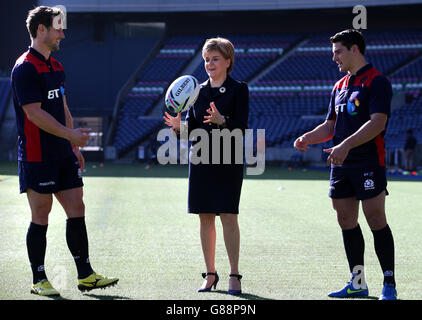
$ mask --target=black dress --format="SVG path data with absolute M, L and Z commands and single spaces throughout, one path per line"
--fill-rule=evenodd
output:
M 229 213 L 238 214 L 239 210 L 239 203 L 243 178 L 244 167 L 243 162 L 243 149 L 242 152 L 242 163 L 235 163 L 235 138 L 231 139 L 230 149 L 231 153 L 231 163 L 227 164 L 223 163 L 222 138 L 220 145 L 220 161 L 217 165 L 212 163 L 212 140 L 211 129 L 224 129 L 215 124 L 203 123 L 205 115 L 210 115 L 205 111 L 210 108 L 210 102 L 214 102 L 217 109 L 226 119 L 226 128 L 233 132 L 232 129 L 241 129 L 244 136 L 244 130 L 247 129 L 249 109 L 249 91 L 246 83 L 237 81 L 228 76 L 220 88 L 211 88 L 209 80 L 201 85 L 200 93 L 196 102 L 190 109 L 186 117 L 189 133 L 198 128 L 205 129 L 208 134 L 209 140 L 209 164 L 201 163 L 195 164 L 189 160 L 189 174 L 188 207 L 188 213 Z M 193 147 L 201 140 L 193 141 L 190 150 L 189 159 L 191 159 Z

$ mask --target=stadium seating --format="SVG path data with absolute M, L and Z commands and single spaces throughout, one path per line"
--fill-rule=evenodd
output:
M 206 37 L 201 36 L 171 36 L 165 40 L 160 50 L 139 74 L 136 84 L 122 101 L 113 144 L 121 155 L 150 134 L 150 127 L 142 125 L 146 120 L 142 117 L 148 114 L 156 103 L 160 99 L 170 83 L 181 74 L 180 73 L 187 64 L 201 49 Z M 279 57 L 283 52 L 300 39 L 299 35 L 275 35 L 268 35 L 264 36 L 256 35 L 239 36 L 233 35 L 227 37 L 236 44 L 236 67 L 233 73 L 233 77 L 240 80 L 249 80 L 254 74 Z M 207 79 L 202 60 L 192 74 L 201 82 Z M 128 126 L 133 132 L 127 131 Z M 135 120 L 141 118 L 143 120 Z
M 171 82 L 178 77 L 183 68 L 194 55 L 200 47 L 201 43 L 199 37 L 185 37 L 175 36 L 173 37 L 168 37 L 164 42 L 160 50 L 148 63 L 138 76 L 136 85 L 132 87 L 131 92 L 123 99 L 119 113 L 113 144 L 120 155 L 132 148 L 136 143 L 149 136 L 157 126 L 162 124 L 162 121 L 147 119 L 142 117 L 147 115 Z
M 409 103 L 393 111 L 390 119 L 386 136 L 387 147 L 392 149 L 399 148 L 403 148 L 405 140 L 407 130 L 412 129 L 415 137 L 420 143 L 422 140 L 422 131 L 419 129 L 422 128 L 422 95 L 420 95 Z
M 251 127 L 267 126 L 266 136 L 267 146 L 292 147 L 295 138 L 321 122 L 327 110 L 330 92 L 333 84 L 344 75 L 339 72 L 337 66 L 332 60 L 331 47 L 328 42 L 330 35 L 326 34 L 318 34 L 311 37 L 307 42 L 258 81 L 252 89 L 251 102 L 251 118 L 260 117 L 265 120 L 252 119 L 249 123 Z M 397 90 L 404 90 L 407 96 L 417 97 L 422 86 L 421 80 L 422 59 L 418 58 L 422 51 L 422 32 L 408 31 L 410 32 L 399 32 L 367 33 L 367 60 L 387 76 L 408 62 L 414 60 L 410 65 L 400 70 L 392 77 L 393 88 Z M 400 113 L 404 121 L 391 119 L 387 133 L 391 125 L 398 133 L 386 135 L 386 144 L 388 148 L 402 147 L 404 143 L 405 131 L 418 125 L 418 117 L 414 117 L 416 112 L 408 106 L 404 106 L 405 112 Z M 414 100 L 410 106 L 417 106 L 422 104 L 420 100 Z M 307 115 L 321 115 L 319 119 L 308 118 Z M 392 119 L 399 115 L 398 111 L 393 113 Z M 331 146 L 331 142 L 326 142 L 323 147 Z M 295 116 L 297 118 L 289 118 L 285 116 Z
M 279 34 L 257 35 L 221 35 L 232 40 L 236 47 L 235 66 L 232 76 L 237 79 L 249 82 L 255 80 L 249 85 L 250 93 L 250 108 L 249 127 L 255 129 L 266 128 L 266 143 L 268 147 L 291 147 L 295 138 L 323 121 L 326 113 L 332 86 L 342 76 L 332 58 L 330 39 L 331 33 L 289 35 Z M 367 42 L 366 57 L 376 68 L 391 78 L 394 92 L 403 92 L 407 97 L 407 104 L 392 113 L 386 137 L 387 148 L 399 148 L 403 146 L 406 129 L 420 128 L 422 124 L 422 105 L 421 91 L 422 87 L 422 30 L 399 31 L 395 30 L 390 32 L 364 32 Z M 141 73 L 130 93 L 123 100 L 119 116 L 119 123 L 116 133 L 114 143 L 119 152 L 123 152 L 140 141 L 161 124 L 153 121 L 147 125 L 143 116 L 147 115 L 158 99 L 161 99 L 170 82 L 180 75 L 183 69 L 199 52 L 206 37 L 190 36 L 173 36 L 166 39 L 161 49 Z M 202 60 L 192 74 L 201 82 L 207 79 Z M 280 59 L 286 52 L 290 52 L 286 59 Z M 422 141 L 422 133 L 418 133 L 417 138 Z M 331 146 L 331 142 L 326 142 L 323 147 Z M 267 72 L 263 72 L 270 66 Z

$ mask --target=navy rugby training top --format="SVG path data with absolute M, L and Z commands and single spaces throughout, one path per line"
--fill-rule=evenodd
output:
M 354 75 L 348 74 L 337 82 L 332 91 L 326 120 L 335 120 L 335 126 L 333 139 L 334 146 L 339 144 L 348 137 L 353 134 L 365 123 L 370 119 L 370 115 L 374 113 L 384 113 L 389 117 L 390 113 L 392 94 L 392 87 L 390 81 L 370 64 L 363 67 Z M 343 163 L 342 167 L 354 167 L 385 166 L 385 144 L 384 137 L 386 129 L 373 139 L 361 145 L 350 150 L 348 155 Z
M 58 61 L 51 57 L 46 60 L 42 54 L 30 47 L 28 51 L 23 54 L 18 58 L 12 71 L 11 80 L 12 84 L 13 100 L 15 109 L 18 134 L 18 161 L 39 162 L 63 159 L 71 155 L 72 151 L 71 145 L 69 141 L 60 137 L 48 133 L 39 128 L 27 118 L 22 106 L 31 103 L 41 103 L 41 108 L 52 116 L 62 125 L 66 125 L 65 118 L 64 104 L 63 100 L 65 84 L 65 75 L 63 67 Z

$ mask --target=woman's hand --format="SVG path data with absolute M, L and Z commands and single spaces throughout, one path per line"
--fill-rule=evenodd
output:
M 207 119 L 202 122 L 204 123 L 214 123 L 218 125 L 222 125 L 224 123 L 224 119 L 222 115 L 220 114 L 215 105 L 214 102 L 211 102 L 210 104 L 210 108 L 206 110 L 208 111 L 209 116 L 204 116 L 205 119 Z
M 163 117 L 165 124 L 169 126 L 173 130 L 180 131 L 181 121 L 181 113 L 178 113 L 176 117 L 171 116 L 169 113 L 165 112 L 165 114 Z

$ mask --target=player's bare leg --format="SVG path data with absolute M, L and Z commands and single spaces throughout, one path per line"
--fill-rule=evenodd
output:
M 362 208 L 368 224 L 371 229 L 372 230 L 376 231 L 384 228 L 387 224 L 386 216 L 385 211 L 385 195 L 386 197 L 385 191 L 375 197 L 362 201 Z
M 338 224 L 342 230 L 347 230 L 352 229 L 356 227 L 358 223 L 359 205 L 359 201 L 354 197 L 348 197 L 350 198 L 332 199 L 332 204 L 335 211 L 336 211 Z
M 31 222 L 40 225 L 48 225 L 48 217 L 52 207 L 52 194 L 42 194 L 35 191 L 31 189 L 27 189 L 26 194 L 27 192 L 27 198 L 30 206 L 31 212 Z

